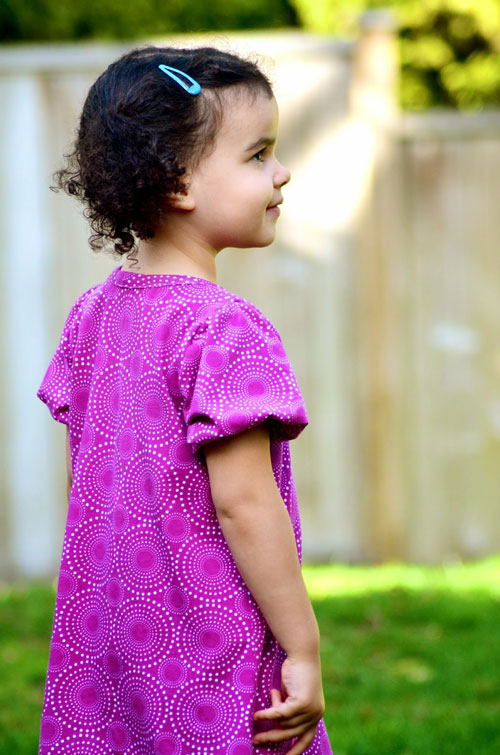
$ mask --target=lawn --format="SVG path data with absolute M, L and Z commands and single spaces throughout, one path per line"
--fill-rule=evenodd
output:
M 305 566 L 304 573 L 321 629 L 324 685 L 327 707 L 325 719 L 335 755 L 498 755 L 500 751 L 500 558 L 470 564 L 432 568 L 395 564 L 377 567 Z M 0 668 L 3 681 L 0 692 L 0 755 L 35 755 L 55 591 L 50 585 L 30 585 L 0 587 Z
M 377 567 L 327 567 L 305 568 L 305 575 L 321 629 L 324 685 L 327 708 L 325 719 L 335 755 L 498 755 L 500 751 L 500 562 L 498 558 L 472 564 L 437 568 L 396 565 Z

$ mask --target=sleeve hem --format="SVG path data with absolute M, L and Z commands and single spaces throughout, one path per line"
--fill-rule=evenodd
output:
M 302 421 L 292 419 L 288 421 L 271 413 L 263 416 L 253 417 L 243 423 L 230 427 L 226 426 L 222 428 L 214 424 L 200 426 L 199 420 L 193 431 L 188 425 L 187 436 L 187 442 L 194 453 L 198 453 L 202 446 L 208 443 L 237 435 L 267 421 L 271 442 L 279 443 L 287 442 L 297 438 L 309 423 L 306 415 Z
M 58 405 L 43 391 L 38 391 L 36 395 L 47 407 L 53 419 L 58 422 L 69 426 L 70 420 L 69 405 L 65 404 Z

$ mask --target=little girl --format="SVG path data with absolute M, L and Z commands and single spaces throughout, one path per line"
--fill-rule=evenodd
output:
M 216 284 L 215 257 L 223 247 L 263 247 L 273 242 L 282 192 L 291 175 L 275 156 L 279 112 L 268 80 L 254 63 L 212 48 L 181 49 L 149 47 L 132 51 L 114 63 L 93 84 L 84 105 L 75 147 L 66 169 L 57 172 L 58 185 L 85 202 L 95 250 L 110 242 L 127 261 L 102 282 L 81 295 L 70 310 L 59 344 L 37 393 L 56 420 L 67 425 L 68 507 L 38 753 L 45 755 L 169 755 L 332 754 L 322 718 L 324 706 L 319 656 L 319 632 L 300 571 L 300 521 L 288 446 L 307 424 L 306 408 L 278 332 L 255 306 Z

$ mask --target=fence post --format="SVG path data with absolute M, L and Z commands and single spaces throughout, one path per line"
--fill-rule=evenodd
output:
M 405 553 L 402 489 L 398 454 L 397 401 L 396 319 L 394 310 L 393 281 L 394 269 L 390 245 L 386 241 L 383 228 L 394 219 L 394 196 L 397 192 L 393 184 L 397 179 L 394 169 L 394 125 L 398 117 L 397 98 L 397 62 L 394 18 L 386 11 L 372 11 L 361 17 L 361 32 L 355 53 L 350 94 L 350 115 L 361 127 L 359 133 L 371 143 L 369 185 L 359 213 L 356 232 L 355 261 L 360 413 L 362 445 L 362 504 L 365 550 L 371 561 L 382 561 L 403 558 Z

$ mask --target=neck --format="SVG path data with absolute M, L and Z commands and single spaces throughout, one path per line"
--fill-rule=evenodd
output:
M 215 260 L 218 251 L 185 234 L 181 244 L 163 232 L 159 232 L 151 239 L 147 241 L 139 240 L 138 251 L 134 256 L 138 262 L 134 264 L 133 259 L 123 264 L 122 270 L 145 274 L 169 274 L 188 275 L 203 278 L 212 282 L 217 283 L 217 274 Z

